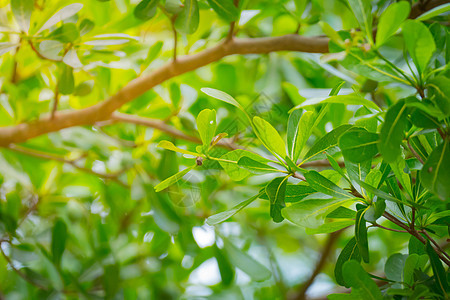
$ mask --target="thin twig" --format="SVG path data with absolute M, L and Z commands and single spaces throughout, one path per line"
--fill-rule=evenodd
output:
M 373 223 L 370 227 L 376 227 L 384 229 L 390 231 L 402 233 L 408 233 L 408 231 L 401 230 L 389 228 L 387 227 L 385 227 L 376 223 Z
M 411 230 L 411 228 L 393 216 L 389 213 L 385 211 L 383 215 L 384 217 L 398 226 L 402 228 L 418 239 L 418 240 L 424 244 L 426 244 L 427 240 L 416 230 Z M 434 248 L 436 253 L 443 262 L 449 266 L 450 266 L 450 260 L 445 256 L 442 253 L 439 249 Z
M 59 97 L 59 93 L 58 84 L 55 88 L 54 96 L 54 100 L 52 109 L 50 119 L 53 120 L 58 107 Z
M 22 278 L 29 283 L 38 288 L 46 291 L 50 290 L 46 287 L 34 281 L 30 278 L 24 273 L 20 270 L 15 267 L 14 264 L 11 259 L 7 256 L 2 247 L 2 243 L 6 243 L 4 242 L 10 243 L 9 241 L 5 240 L 1 240 L 0 243 L 0 251 L 10 266 L 12 270 L 16 273 Z
M 79 170 L 96 176 L 102 178 L 114 181 L 126 188 L 130 187 L 124 183 L 117 178 L 121 174 L 122 174 L 124 170 L 120 171 L 116 173 L 107 174 L 101 173 L 96 172 L 89 168 L 78 166 L 75 161 L 66 159 L 62 157 L 51 154 L 46 153 L 35 150 L 25 148 L 15 145 L 10 145 L 7 149 L 27 155 L 36 157 L 44 159 L 52 160 L 71 165 L 72 166 Z
M 423 164 L 424 164 L 424 161 L 423 160 L 418 154 L 412 147 L 410 144 L 410 142 L 408 138 L 407 143 L 408 147 L 414 156 Z
M 438 250 L 449 259 L 450 259 L 450 255 L 444 251 L 436 241 L 430 236 L 426 230 L 421 230 L 420 232 L 424 234 L 431 242 L 432 243 L 433 243 Z

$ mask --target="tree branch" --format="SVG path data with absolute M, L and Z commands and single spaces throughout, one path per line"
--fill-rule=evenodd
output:
M 299 292 L 290 299 L 297 300 L 306 300 L 306 293 L 308 289 L 312 284 L 317 276 L 322 270 L 329 256 L 333 249 L 334 245 L 343 231 L 344 230 L 340 230 L 329 234 L 329 235 L 325 245 L 322 250 L 321 256 L 315 267 L 314 271 L 306 282 L 302 286 Z
M 53 119 L 45 118 L 32 122 L 19 124 L 14 126 L 0 128 L 0 146 L 5 147 L 12 143 L 20 143 L 43 134 L 58 131 L 65 128 L 84 125 L 91 125 L 97 122 L 109 119 L 112 113 L 123 105 L 133 100 L 154 87 L 174 77 L 194 70 L 233 54 L 251 54 L 266 53 L 278 51 L 297 51 L 315 53 L 328 53 L 328 37 L 306 37 L 295 35 L 285 35 L 278 37 L 234 39 L 192 55 L 188 55 L 177 58 L 177 64 L 170 62 L 146 76 L 136 78 L 108 99 L 93 106 L 84 109 L 71 111 L 60 111 L 56 112 Z

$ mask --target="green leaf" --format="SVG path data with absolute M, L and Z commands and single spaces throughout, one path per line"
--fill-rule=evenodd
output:
M 260 174 L 273 173 L 278 172 L 278 169 L 277 169 L 262 162 L 257 161 L 249 157 L 245 156 L 244 156 L 239 159 L 237 164 L 238 166 L 250 171 L 252 173 L 256 174 Z
M 62 68 L 60 78 L 58 82 L 58 91 L 60 94 L 67 95 L 71 94 L 74 90 L 74 82 L 73 69 L 70 67 L 66 65 L 62 65 Z
M 218 15 L 222 18 L 228 22 L 236 21 L 239 17 L 239 12 L 238 8 L 234 5 L 232 0 L 207 0 L 209 4 Z
M 51 32 L 51 33 L 48 37 L 49 39 L 58 40 L 62 42 L 63 43 L 72 43 L 79 37 L 79 33 L 78 29 L 76 25 L 72 23 L 66 23 L 59 27 L 55 30 Z
M 265 188 L 266 193 L 268 196 L 270 203 L 270 216 L 272 217 L 273 221 L 278 223 L 283 221 L 284 219 L 280 211 L 285 207 L 285 195 L 288 176 L 284 177 L 278 177 L 269 182 Z
M 378 300 L 384 299 L 378 287 L 375 283 L 364 270 L 358 262 L 354 260 L 350 260 L 343 264 L 343 273 L 345 281 L 348 285 L 352 287 L 352 295 L 355 290 L 363 299 Z
M 439 15 L 447 12 L 450 11 L 450 3 L 446 3 L 438 6 L 430 10 L 423 13 L 423 14 L 416 18 L 416 20 L 421 21 L 427 20 Z
M 194 156 L 196 157 L 199 156 L 203 156 L 203 155 L 199 153 L 193 152 L 176 147 L 173 143 L 165 140 L 161 141 L 160 141 L 157 147 L 163 148 L 168 150 Z
M 335 198 L 342 199 L 354 199 L 355 197 L 344 190 L 322 175 L 316 171 L 310 171 L 305 174 L 306 180 L 311 187 L 317 191 L 331 196 Z
M 356 217 L 356 213 L 354 210 L 346 208 L 347 207 L 340 206 L 333 211 L 329 213 L 326 217 L 326 218 L 339 219 L 355 219 Z
M 324 222 L 325 216 L 338 207 L 349 201 L 348 199 L 343 200 L 341 199 L 306 199 L 308 200 L 303 200 L 285 208 L 282 211 L 282 215 L 288 220 L 297 225 L 302 227 L 313 228 L 317 228 L 321 226 Z
M 411 122 L 416 126 L 420 128 L 431 129 L 440 127 L 439 121 L 435 118 L 422 110 L 418 108 L 415 108 L 411 114 L 410 117 Z
M 346 124 L 347 125 L 342 125 L 328 133 L 317 141 L 306 154 L 302 162 L 302 163 L 313 160 L 317 159 L 317 156 L 330 149 L 337 146 L 339 137 L 351 128 L 352 128 L 352 125 Z
M 216 214 L 211 216 L 207 218 L 206 223 L 211 226 L 213 226 L 223 222 L 230 218 L 239 212 L 244 208 L 260 197 L 263 193 L 264 192 L 260 192 L 260 193 L 238 204 L 231 209 L 227 211 Z
M 73 68 L 79 68 L 83 67 L 83 65 L 79 59 L 77 52 L 73 49 L 70 49 L 63 58 L 63 62 L 67 65 Z
M 354 220 L 340 220 L 338 221 L 334 221 L 322 224 L 317 228 L 306 228 L 305 231 L 308 234 L 316 234 L 331 233 L 342 229 L 350 226 L 354 224 Z
M 242 109 L 242 106 L 230 95 L 222 91 L 216 89 L 210 88 L 201 88 L 201 91 L 209 96 L 225 102 L 230 104 L 240 109 Z
M 196 164 L 192 166 L 187 168 L 182 171 L 179 172 L 161 182 L 157 185 L 155 187 L 155 191 L 158 192 L 159 192 L 165 189 L 179 181 L 180 179 L 190 171 L 195 168 Z
M 412 236 L 411 236 L 409 240 L 408 247 L 408 252 L 411 256 L 411 254 L 416 254 L 421 255 L 426 254 L 425 245 L 419 240 L 416 237 Z
M 268 160 L 258 155 L 248 151 L 240 149 L 238 149 L 226 153 L 219 158 L 221 159 L 219 162 L 220 164 L 231 179 L 235 181 L 240 181 L 251 175 L 251 172 L 238 166 L 238 162 L 242 157 L 246 157 L 250 158 L 255 161 L 263 163 L 267 162 Z
M 361 258 L 357 243 L 355 237 L 352 237 L 346 245 L 342 250 L 336 262 L 334 270 L 336 281 L 339 285 L 349 287 L 346 283 L 344 279 L 342 268 L 345 262 L 352 260 L 359 262 L 361 261 Z
M 382 198 L 383 199 L 395 202 L 401 204 L 403 204 L 403 202 L 395 197 L 366 183 L 367 182 L 362 181 L 357 178 L 355 178 L 355 180 L 363 189 L 372 194 Z
M 45 22 L 37 32 L 36 34 L 37 34 L 45 30 L 70 17 L 74 15 L 83 8 L 83 4 L 78 3 L 74 3 L 66 6 L 61 9 L 57 12 Z
M 401 1 L 392 4 L 385 10 L 381 16 L 377 27 L 376 42 L 376 46 L 379 47 L 385 43 L 400 27 L 404 20 L 406 20 L 409 15 L 410 9 L 410 4 L 406 1 Z
M 198 129 L 203 145 L 203 150 L 206 151 L 210 148 L 211 142 L 215 135 L 216 127 L 216 110 L 204 109 L 199 114 L 197 117 L 197 125 Z
M 264 281 L 268 279 L 272 276 L 271 272 L 264 266 L 250 256 L 239 249 L 231 242 L 223 237 L 224 245 L 224 249 L 227 253 L 230 261 L 233 265 L 240 269 L 248 275 L 249 275 L 252 280 L 257 281 Z
M 403 278 L 405 264 L 408 257 L 408 255 L 400 254 L 401 253 L 397 253 L 392 255 L 386 260 L 385 267 L 384 266 L 385 274 L 387 279 L 399 282 L 404 282 L 404 276 Z
M 21 31 L 26 33 L 28 32 L 30 27 L 31 17 L 34 7 L 34 1 L 32 0 L 11 0 L 11 9 L 14 15 L 15 19 L 21 30 Z
M 146 21 L 152 18 L 156 13 L 156 9 L 159 2 L 159 0 L 143 0 L 135 7 L 134 12 L 134 14 L 136 18 Z
M 286 146 L 283 140 L 276 129 L 269 123 L 263 119 L 259 117 L 255 116 L 253 119 L 253 123 L 257 132 L 257 136 L 268 150 L 275 154 L 276 153 L 282 158 L 284 158 L 286 154 Z
M 295 105 L 299 105 L 305 101 L 307 99 L 305 98 L 299 94 L 299 92 L 298 88 L 291 83 L 288 82 L 284 82 L 283 81 L 282 86 L 284 90 Z
M 65 46 L 60 41 L 52 40 L 44 40 L 46 41 L 42 41 L 39 45 L 39 50 L 42 55 L 47 58 L 51 59 L 58 60 L 62 58 L 60 54 Z
M 158 41 L 158 42 L 151 46 L 145 59 L 145 65 L 148 66 L 160 53 L 162 49 L 164 43 L 162 41 Z
M 305 101 L 301 104 L 295 107 L 294 109 L 304 108 L 310 106 L 314 106 L 319 104 L 332 103 L 342 104 L 349 105 L 362 105 L 368 108 L 374 109 L 380 111 L 381 109 L 373 102 L 362 97 L 353 95 L 338 95 L 325 98 L 311 98 Z
M 357 20 L 360 25 L 361 29 L 366 35 L 366 37 L 370 40 L 372 40 L 372 16 L 371 12 L 372 8 L 371 7 L 370 0 L 348 0 L 349 6 L 353 12 Z
M 364 219 L 364 215 L 367 209 L 368 208 L 358 209 L 356 216 L 355 225 L 355 234 L 356 242 L 360 251 L 361 256 L 364 261 L 364 262 L 369 263 L 369 253 L 368 244 L 367 233 L 366 220 Z
M 286 185 L 285 202 L 288 202 L 292 203 L 297 202 L 310 195 L 316 192 L 315 190 L 305 183 L 303 182 L 302 182 L 296 185 L 290 184 Z
M 443 112 L 445 116 L 450 116 L 450 79 L 445 76 L 437 76 L 428 82 L 427 86 L 428 85 L 432 95 L 434 96 L 434 101 L 442 112 Z
M 339 147 L 342 151 L 345 158 L 352 162 L 358 163 L 366 161 L 373 158 L 378 152 L 377 146 L 378 140 L 378 134 L 369 132 L 362 128 L 355 128 L 346 132 L 340 137 L 339 142 Z
M 165 3 L 165 9 L 171 14 L 175 15 L 180 13 L 183 9 L 183 5 L 180 0 L 166 0 Z
M 65 249 L 67 236 L 67 227 L 63 220 L 58 219 L 55 223 L 52 230 L 52 240 L 51 244 L 52 258 L 54 263 L 58 266 L 60 265 L 63 253 Z
M 231 264 L 225 251 L 224 251 L 220 249 L 215 245 L 213 247 L 215 256 L 219 269 L 222 281 L 222 282 L 225 286 L 229 286 L 232 282 L 234 278 L 235 275 L 234 268 Z
M 420 173 L 420 177 L 423 185 L 424 186 L 444 200 L 450 198 L 450 184 L 449 186 L 450 178 L 450 139 L 448 138 L 431 152 Z
M 426 68 L 432 56 L 436 49 L 435 43 L 432 35 L 428 29 L 424 24 L 419 21 L 415 20 L 408 20 L 403 23 L 402 29 L 407 51 L 410 55 L 420 74 L 422 74 Z
M 448 295 L 447 293 L 449 290 L 446 273 L 441 261 L 439 257 L 431 245 L 429 240 L 427 240 L 426 249 L 426 251 L 430 259 L 430 261 L 433 271 L 434 278 L 437 285 L 442 295 Z
M 291 114 L 288 121 L 287 137 L 289 157 L 293 159 L 294 164 L 298 159 L 307 141 L 311 134 L 315 120 L 316 114 L 312 111 L 305 111 L 300 118 L 301 110 L 294 110 Z
M 378 145 L 379 150 L 386 162 L 392 162 L 396 160 L 401 154 L 401 148 L 400 146 L 404 137 L 404 132 L 406 128 L 407 124 L 407 119 L 408 109 L 403 98 L 396 103 L 392 106 L 388 110 L 385 117 L 385 121 L 382 126 L 380 134 L 380 142 Z
M 186 0 L 184 4 L 184 8 L 182 12 L 178 16 L 175 22 L 175 26 L 176 30 L 182 33 L 186 34 L 190 34 L 194 33 L 197 29 L 199 24 L 199 9 L 198 5 L 197 0 Z
M 423 255 L 419 256 L 418 254 L 412 253 L 414 254 L 409 254 L 406 259 L 403 270 L 403 277 L 402 281 L 411 286 L 414 282 L 414 271 L 423 269 L 428 260 L 428 259 L 427 255 Z

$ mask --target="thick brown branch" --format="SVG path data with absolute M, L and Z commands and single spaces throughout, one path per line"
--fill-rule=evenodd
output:
M 91 125 L 96 122 L 109 119 L 112 113 L 126 103 L 131 101 L 154 87 L 171 78 L 194 70 L 219 60 L 224 57 L 235 54 L 250 54 L 267 53 L 277 51 L 296 51 L 316 53 L 328 53 L 328 38 L 322 37 L 306 37 L 295 35 L 286 35 L 281 37 L 259 38 L 234 39 L 198 53 L 177 58 L 177 64 L 168 63 L 150 74 L 134 80 L 108 99 L 95 105 L 81 110 L 57 112 L 52 120 L 44 118 L 34 122 L 24 123 L 14 126 L 0 128 L 0 146 L 6 146 L 12 143 L 19 143 L 40 135 L 70 127 L 84 125 Z

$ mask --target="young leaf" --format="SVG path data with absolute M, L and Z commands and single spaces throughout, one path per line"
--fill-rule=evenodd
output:
M 159 0 L 143 0 L 135 7 L 134 12 L 134 14 L 136 18 L 140 19 L 145 21 L 151 19 L 156 13 L 156 9 L 159 2 Z
M 231 242 L 226 239 L 223 239 L 224 243 L 224 249 L 227 253 L 230 261 L 233 265 L 240 269 L 248 275 L 249 275 L 252 280 L 257 281 L 264 281 L 270 278 L 272 274 L 268 269 L 250 256 L 242 251 L 238 248 Z
M 410 55 L 420 74 L 422 74 L 427 66 L 432 56 L 436 49 L 435 43 L 432 35 L 428 29 L 424 24 L 419 21 L 415 20 L 408 20 L 403 23 L 402 30 L 407 50 Z
M 254 125 L 257 132 L 257 136 L 268 150 L 279 155 L 282 158 L 284 158 L 286 154 L 286 146 L 283 140 L 276 129 L 269 123 L 263 119 L 259 117 L 255 116 L 253 120 Z
M 319 104 L 332 103 L 350 105 L 362 105 L 369 108 L 380 111 L 381 109 L 373 102 L 362 97 L 353 95 L 339 95 L 323 98 L 311 98 L 305 101 L 301 104 L 295 107 L 294 109 L 304 108 L 310 106 L 318 105 Z
M 55 223 L 52 230 L 52 240 L 51 244 L 52 258 L 54 263 L 58 266 L 60 265 L 63 253 L 65 249 L 67 234 L 67 227 L 65 223 L 61 220 L 59 218 Z
M 184 8 L 182 12 L 178 16 L 175 22 L 175 26 L 176 30 L 182 33 L 186 34 L 190 34 L 194 33 L 197 29 L 199 24 L 199 9 L 198 5 L 197 0 L 186 0 L 184 4 Z
M 380 141 L 378 145 L 379 150 L 386 162 L 392 162 L 396 160 L 401 154 L 401 150 L 400 146 L 404 136 L 404 132 L 406 128 L 407 124 L 407 117 L 408 109 L 405 104 L 405 100 L 402 99 L 390 107 L 386 114 L 384 123 L 382 126 L 380 134 Z
M 240 109 L 242 109 L 242 106 L 230 95 L 222 91 L 216 89 L 210 88 L 201 88 L 201 91 L 209 96 L 225 102 L 230 104 Z
M 199 114 L 197 117 L 197 125 L 198 129 L 203 145 L 203 150 L 205 151 L 209 149 L 212 140 L 215 134 L 216 128 L 216 110 L 204 109 Z
M 366 36 L 369 40 L 372 40 L 372 20 L 371 7 L 370 0 L 348 0 L 349 6 L 353 12 L 357 20 L 360 25 L 362 31 L 365 32 Z
M 416 18 L 416 20 L 421 21 L 427 20 L 439 15 L 447 12 L 450 11 L 450 3 L 446 3 L 438 6 L 428 11 L 423 13 L 423 14 Z
M 342 151 L 343 156 L 350 161 L 357 163 L 361 162 L 366 161 L 373 158 L 378 152 L 377 146 L 378 140 L 378 134 L 369 132 L 362 128 L 356 128 L 346 132 L 340 137 L 339 142 L 339 147 Z
M 232 0 L 207 0 L 209 4 L 218 15 L 226 21 L 229 22 L 236 21 L 239 17 L 239 12 L 238 8 L 234 5 Z
M 424 186 L 444 200 L 450 198 L 450 184 L 449 186 L 450 178 L 450 139 L 447 139 L 431 152 L 420 173 L 420 178 Z
M 160 141 L 157 147 L 163 148 L 169 150 L 176 152 L 177 152 L 190 155 L 197 157 L 198 156 L 205 156 L 199 153 L 193 152 L 176 147 L 173 143 L 165 140 L 162 141 Z
M 192 166 L 187 168 L 182 171 L 179 172 L 161 182 L 157 185 L 154 188 L 156 192 L 159 192 L 165 189 L 179 181 L 180 179 L 190 171 L 195 168 L 196 164 Z
M 366 220 L 364 219 L 364 215 L 366 211 L 366 207 L 358 210 L 356 215 L 355 228 L 355 236 L 362 259 L 363 258 L 364 262 L 369 263 L 369 255 L 368 244 L 367 233 Z
M 238 166 L 250 171 L 251 173 L 258 174 L 262 174 L 278 172 L 278 169 L 275 168 L 266 164 L 255 160 L 249 157 L 244 156 L 238 160 L 237 164 Z
M 446 273 L 444 268 L 439 257 L 436 253 L 432 246 L 431 247 L 430 241 L 427 241 L 426 247 L 426 251 L 430 259 L 430 261 L 433 271 L 433 273 L 436 284 L 441 292 L 442 295 L 448 295 L 447 293 L 449 290 Z
M 336 146 L 338 142 L 339 137 L 345 132 L 349 130 L 353 125 L 345 124 L 347 125 L 342 125 L 328 133 L 317 141 L 306 154 L 302 162 L 303 163 L 307 161 L 315 160 L 319 154 L 321 154 L 326 151 Z
M 284 219 L 280 211 L 285 207 L 285 195 L 288 176 L 285 177 L 278 177 L 274 179 L 266 186 L 265 190 L 270 202 L 270 216 L 272 217 L 273 221 L 278 223 L 283 221 Z
M 350 194 L 316 171 L 313 170 L 306 173 L 305 176 L 306 180 L 311 187 L 317 191 L 331 196 L 335 198 L 342 199 L 351 199 L 356 198 Z
M 34 1 L 32 0 L 11 0 L 11 9 L 14 15 L 16 21 L 20 28 L 23 32 L 27 33 L 30 27 L 30 22 L 32 13 L 34 6 Z
M 315 120 L 316 114 L 312 111 L 306 111 L 300 116 L 298 123 L 293 125 L 290 132 L 288 127 L 288 146 L 292 138 L 292 143 L 291 148 L 289 151 L 290 156 L 295 164 L 296 160 L 297 161 L 307 141 L 311 134 Z M 291 115 L 292 115 L 296 112 L 298 112 L 301 110 L 294 110 Z M 296 116 L 294 116 L 293 124 L 297 120 Z
M 352 260 L 356 260 L 357 262 L 361 262 L 361 258 L 357 243 L 355 237 L 352 237 L 346 245 L 342 250 L 336 262 L 334 272 L 336 280 L 336 281 L 339 285 L 349 287 L 346 283 L 344 279 L 342 268 L 345 262 Z
M 83 5 L 83 4 L 78 3 L 74 3 L 66 6 L 61 9 L 57 12 L 45 22 L 43 26 L 38 30 L 36 34 L 37 34 L 43 31 L 72 16 L 82 9 Z
M 71 94 L 74 90 L 74 82 L 73 69 L 70 67 L 66 65 L 62 65 L 62 68 L 60 78 L 58 84 L 58 92 L 64 95 L 68 95 Z
M 238 166 L 238 162 L 242 157 L 246 157 L 250 158 L 255 161 L 262 163 L 266 163 L 268 160 L 258 155 L 248 151 L 240 149 L 235 150 L 226 153 L 219 158 L 221 159 L 219 162 L 220 164 L 231 179 L 235 181 L 240 181 L 251 175 L 251 172 Z
M 404 20 L 406 20 L 409 15 L 410 9 L 410 4 L 406 1 L 402 1 L 391 4 L 383 13 L 378 23 L 376 38 L 376 46 L 379 47 L 385 43 L 400 27 Z
M 261 197 L 263 193 L 261 191 L 260 193 L 238 204 L 231 209 L 227 211 L 216 214 L 207 218 L 206 223 L 211 226 L 213 226 L 223 222 L 230 218 L 239 212 L 244 208 L 260 197 Z

